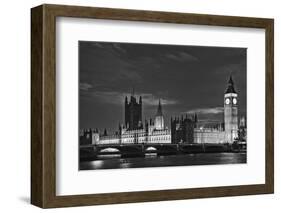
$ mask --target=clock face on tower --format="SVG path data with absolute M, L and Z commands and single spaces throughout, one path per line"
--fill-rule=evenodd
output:
M 230 103 L 230 99 L 228 97 L 225 101 L 225 104 L 229 105 L 228 104 Z
M 237 99 L 235 98 L 233 98 L 233 103 L 236 104 L 237 104 Z

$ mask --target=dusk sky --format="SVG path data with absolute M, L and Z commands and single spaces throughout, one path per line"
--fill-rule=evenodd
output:
M 167 45 L 143 44 L 121 43 L 95 42 L 79 41 L 79 124 L 80 128 L 99 128 L 102 132 L 105 127 L 110 132 L 116 131 L 119 123 L 124 123 L 124 107 L 125 95 L 130 96 L 133 90 L 137 99 L 142 95 L 143 105 L 143 119 L 154 118 L 157 110 L 158 100 L 161 99 L 162 107 L 165 120 L 165 126 L 170 126 L 170 118 L 187 114 L 197 113 L 199 121 L 214 122 L 223 122 L 223 116 L 224 94 L 230 74 L 234 81 L 235 90 L 238 92 L 239 106 L 238 110 L 239 116 L 246 115 L 246 48 L 235 48 Z

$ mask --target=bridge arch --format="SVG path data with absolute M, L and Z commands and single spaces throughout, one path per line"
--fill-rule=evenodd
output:
M 98 152 L 103 153 L 115 153 L 120 152 L 120 150 L 116 148 L 108 147 L 103 149 L 102 149 Z
M 146 148 L 145 151 L 157 151 L 157 148 L 153 147 L 154 146 L 150 146 Z

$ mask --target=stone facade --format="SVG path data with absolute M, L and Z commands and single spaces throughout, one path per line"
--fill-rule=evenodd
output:
M 136 99 L 133 95 L 132 95 L 130 99 L 130 102 L 128 102 L 128 98 L 126 96 L 125 101 L 125 127 L 128 129 L 133 130 L 142 128 L 142 99 L 140 96 L 139 101 L 138 103 Z
M 92 144 L 135 144 L 154 143 L 152 144 L 159 143 L 163 143 L 161 144 L 167 143 L 171 143 L 171 134 L 170 130 L 166 129 L 160 130 L 156 130 L 153 125 L 153 127 L 149 126 L 148 129 L 130 130 L 122 129 L 122 133 L 117 135 L 105 136 L 100 136 L 98 140 L 95 140 L 93 136 L 92 139 Z
M 225 133 L 224 131 L 219 129 L 205 128 L 198 128 L 194 129 L 194 143 L 224 143 L 226 142 L 225 137 Z
M 128 144 L 161 143 L 165 144 L 172 143 L 232 143 L 239 137 L 246 141 L 246 118 L 240 118 L 240 125 L 238 125 L 238 95 L 235 90 L 232 77 L 230 77 L 224 96 L 224 123 L 215 124 L 209 127 L 206 123 L 202 124 L 198 120 L 197 114 L 194 114 L 191 118 L 186 115 L 185 117 L 181 116 L 182 117 L 171 118 L 171 130 L 164 126 L 164 117 L 160 99 L 157 109 L 156 114 L 154 119 L 142 121 L 142 98 L 139 96 L 139 103 L 134 95 L 130 96 L 130 102 L 126 96 L 125 100 L 125 125 L 119 125 L 118 131 L 112 135 L 107 135 L 106 129 L 104 134 L 100 134 L 97 129 L 93 130 L 89 129 L 85 130 L 80 133 L 80 144 L 92 143 L 93 144 Z
M 148 121 L 142 122 L 142 118 L 141 114 L 142 110 L 142 105 L 141 96 L 139 99 L 139 103 L 137 103 L 135 96 L 131 96 L 129 103 L 127 97 L 125 99 L 125 125 L 119 125 L 119 130 L 117 134 L 111 135 L 101 135 L 97 132 L 93 132 L 91 139 L 92 139 L 91 144 L 123 144 L 156 143 L 171 143 L 171 132 L 168 128 L 164 126 L 164 118 L 162 110 L 161 101 L 159 100 L 156 116 L 155 114 L 154 124 L 151 118 L 149 122 Z
M 171 118 L 171 143 L 194 143 L 194 130 L 196 123 L 196 121 L 197 120 L 188 118 L 186 114 L 186 116 L 185 118 L 181 117 L 182 118 Z

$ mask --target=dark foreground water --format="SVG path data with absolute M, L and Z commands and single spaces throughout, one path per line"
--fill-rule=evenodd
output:
M 206 165 L 227 164 L 231 164 L 246 163 L 246 153 L 201 153 L 197 154 L 174 155 L 166 156 L 154 156 L 152 155 L 139 158 L 125 158 L 123 159 L 117 156 L 105 156 L 100 156 L 100 159 L 92 161 L 88 161 L 80 162 L 80 170 L 108 169 L 127 168 L 134 168 L 153 167 L 176 166 Z

